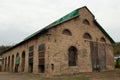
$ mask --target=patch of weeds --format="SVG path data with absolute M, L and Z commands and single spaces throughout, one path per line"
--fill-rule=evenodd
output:
M 120 69 L 115 69 L 115 72 L 119 74 L 120 74 Z
M 77 76 L 73 79 L 76 80 L 87 80 L 89 79 L 84 76 Z

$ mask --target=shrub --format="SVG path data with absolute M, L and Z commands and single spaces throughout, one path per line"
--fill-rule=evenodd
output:
M 116 61 L 115 66 L 116 68 L 120 68 L 120 59 L 119 57 Z

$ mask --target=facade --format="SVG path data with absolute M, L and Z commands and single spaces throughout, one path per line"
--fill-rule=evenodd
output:
M 70 74 L 74 74 L 82 72 L 87 72 L 100 71 L 113 70 L 114 68 L 114 60 L 112 43 L 115 43 L 112 39 L 98 23 L 95 19 L 94 15 L 89 11 L 87 7 L 82 7 L 70 13 L 62 18 L 49 25 L 43 29 L 33 34 L 11 48 L 1 53 L 1 54 L 4 59 L 2 67 L 2 71 L 18 72 L 22 72 L 39 73 L 44 73 L 47 75 L 59 75 Z

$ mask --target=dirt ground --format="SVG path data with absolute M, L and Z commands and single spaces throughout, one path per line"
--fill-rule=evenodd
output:
M 43 76 L 45 75 L 40 74 L 38 75 L 27 73 L 12 73 L 4 72 L 0 72 L 0 80 L 120 80 L 120 70 L 116 70 L 112 71 L 108 71 L 102 72 L 86 73 L 81 73 L 77 75 L 73 75 L 72 76 L 70 75 L 64 76 L 60 76 L 48 77 L 50 78 Z
M 89 80 L 120 80 L 120 70 L 116 69 L 118 70 L 110 71 L 100 72 L 86 73 L 82 73 L 86 76 L 85 77 L 89 78 Z

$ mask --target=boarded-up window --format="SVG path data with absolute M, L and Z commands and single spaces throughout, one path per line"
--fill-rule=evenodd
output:
M 86 19 L 84 19 L 83 22 L 83 24 L 90 25 L 89 21 Z
M 91 41 L 92 38 L 90 34 L 89 33 L 85 33 L 83 36 L 84 39 L 90 39 Z
M 69 51 L 68 55 L 68 59 L 69 63 L 68 61 L 69 66 L 76 66 L 77 64 L 77 49 L 76 48 L 72 46 L 73 47 L 70 47 L 68 51 Z
M 38 54 L 39 58 L 42 57 L 44 57 L 45 49 L 45 44 L 41 44 L 40 46 L 39 44 L 38 50 Z
M 31 46 L 29 48 L 29 57 L 33 57 L 33 52 L 34 52 L 33 48 L 35 47 Z
M 101 37 L 100 41 L 102 42 L 106 42 L 105 38 L 103 37 Z
M 33 56 L 34 50 L 34 46 L 30 46 L 29 49 L 29 63 L 33 63 Z
M 38 47 L 38 53 L 39 65 L 44 65 L 44 61 L 45 49 L 45 44 L 43 43 L 44 44 L 40 44 Z
M 62 35 L 63 34 L 67 35 L 72 36 L 72 32 L 71 34 L 70 30 L 66 29 L 62 31 Z

